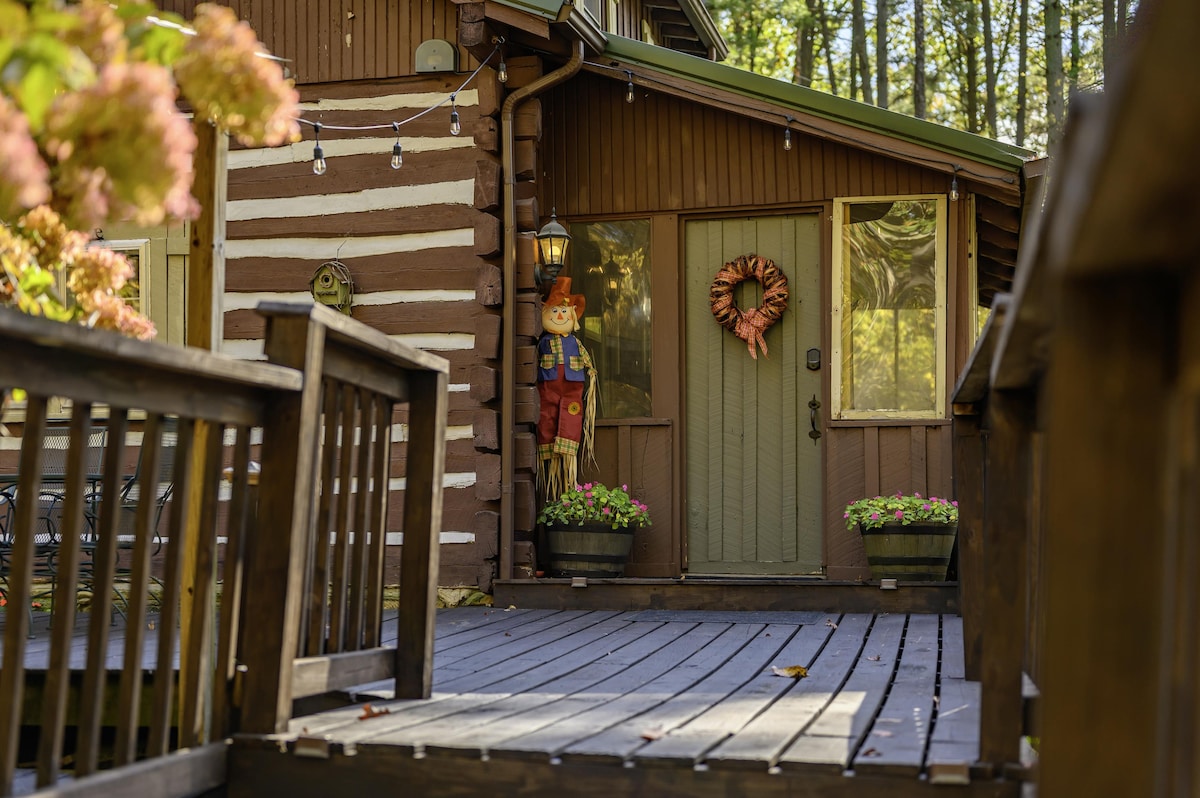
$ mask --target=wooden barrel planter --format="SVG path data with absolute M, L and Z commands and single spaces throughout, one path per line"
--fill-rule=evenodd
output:
M 934 524 L 913 524 L 885 523 L 882 527 L 873 529 L 860 529 L 873 579 L 893 578 L 908 581 L 945 581 L 957 530 L 957 525 Z
M 545 529 L 550 575 L 557 577 L 582 576 L 596 578 L 623 576 L 625 566 L 633 543 L 634 531 L 631 527 L 614 529 L 607 523 L 586 523 L 562 527 L 550 526 Z

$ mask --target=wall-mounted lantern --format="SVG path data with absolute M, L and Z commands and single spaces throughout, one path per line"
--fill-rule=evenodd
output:
M 350 316 L 353 297 L 353 282 L 348 268 L 338 260 L 324 262 L 315 272 L 309 283 L 311 292 L 316 302 L 333 308 Z
M 553 284 L 562 269 L 565 260 L 565 256 L 571 237 L 563 226 L 557 222 L 555 211 L 552 209 L 551 218 L 536 235 L 540 265 L 536 276 L 539 283 L 544 285 Z

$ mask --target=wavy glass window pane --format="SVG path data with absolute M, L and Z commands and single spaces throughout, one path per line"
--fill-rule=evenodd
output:
M 580 334 L 597 368 L 600 398 L 598 418 L 623 418 L 651 416 L 651 335 L 650 224 L 648 219 L 571 224 L 570 269 L 566 274 L 572 278 L 572 293 L 584 293 L 586 304 Z
M 937 410 L 937 281 L 939 277 L 937 245 L 937 203 L 935 199 L 847 204 L 841 235 L 845 266 L 842 271 L 842 359 L 841 402 L 843 410 L 858 412 L 881 411 L 933 412 Z

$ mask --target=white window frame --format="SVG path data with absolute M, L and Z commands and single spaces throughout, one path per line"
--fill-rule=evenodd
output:
M 943 194 L 917 194 L 890 196 L 841 197 L 833 200 L 833 224 L 832 247 L 833 264 L 831 334 L 831 418 L 842 420 L 861 419 L 866 420 L 946 418 L 946 377 L 947 345 L 948 237 L 947 197 Z M 847 206 L 854 204 L 906 200 L 936 201 L 937 226 L 935 237 L 936 280 L 935 289 L 935 356 L 936 362 L 935 385 L 935 409 L 924 411 L 884 410 L 857 410 L 842 408 L 842 333 L 843 305 L 842 288 L 848 267 L 843 253 L 842 230 Z
M 89 242 L 88 246 L 92 248 L 105 248 L 125 255 L 134 254 L 138 257 L 137 278 L 139 282 L 138 298 L 140 315 L 151 318 L 150 298 L 151 294 L 150 285 L 152 269 L 149 259 L 150 255 L 149 250 L 150 238 L 137 238 L 135 239 L 115 239 L 111 240 L 101 239 Z

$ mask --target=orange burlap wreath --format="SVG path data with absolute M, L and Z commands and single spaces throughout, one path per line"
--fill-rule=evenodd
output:
M 716 275 L 710 289 L 710 303 L 713 315 L 719 324 L 747 342 L 751 356 L 757 360 L 755 341 L 767 356 L 767 347 L 762 333 L 780 318 L 786 309 L 789 295 L 787 278 L 771 259 L 752 254 L 741 256 L 723 266 Z M 761 306 L 743 311 L 736 306 L 733 295 L 734 287 L 746 279 L 755 279 L 762 285 L 763 297 Z

